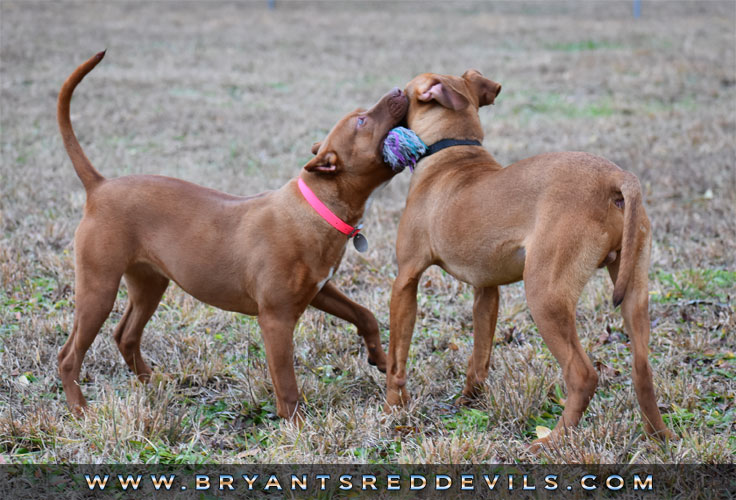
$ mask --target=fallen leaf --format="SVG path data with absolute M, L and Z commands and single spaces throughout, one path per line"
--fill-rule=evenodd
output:
M 552 431 L 548 427 L 542 426 L 536 426 L 536 430 L 535 428 L 536 434 L 538 439 L 543 439 L 550 435 Z

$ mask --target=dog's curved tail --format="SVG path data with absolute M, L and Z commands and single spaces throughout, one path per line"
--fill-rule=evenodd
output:
M 79 143 L 73 130 L 70 117 L 70 103 L 74 89 L 81 81 L 104 57 L 105 51 L 98 53 L 82 64 L 66 79 L 60 91 L 57 106 L 57 118 L 64 145 L 78 176 L 88 192 L 105 179 L 94 167 L 86 156 Z
M 641 246 L 640 227 L 640 218 L 643 212 L 641 187 L 638 178 L 632 173 L 623 171 L 620 189 L 624 203 L 624 217 L 622 243 L 618 272 L 613 291 L 613 304 L 616 308 L 622 303 L 632 277 Z

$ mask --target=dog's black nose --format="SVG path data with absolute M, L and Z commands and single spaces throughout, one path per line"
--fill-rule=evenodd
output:
M 400 88 L 396 87 L 394 87 L 390 92 L 393 97 L 397 97 L 402 95 L 402 91 Z

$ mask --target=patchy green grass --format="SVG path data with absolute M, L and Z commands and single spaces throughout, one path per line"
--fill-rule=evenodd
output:
M 730 297 L 736 287 L 736 271 L 716 269 L 688 269 L 669 273 L 660 269 L 654 273 L 654 277 L 659 287 L 649 293 L 652 301 L 662 303 L 688 301 L 697 304 L 730 303 Z
M 482 431 L 488 428 L 489 424 L 489 416 L 487 412 L 472 408 L 463 408 L 455 414 L 444 419 L 445 421 L 445 428 L 452 431 L 457 435 L 463 435 L 468 432 L 477 431 Z
M 560 384 L 555 384 L 550 392 L 548 399 L 538 412 L 529 419 L 525 434 L 532 439 L 536 438 L 536 430 L 538 426 L 542 426 L 552 430 L 562 414 L 565 399 L 563 390 Z

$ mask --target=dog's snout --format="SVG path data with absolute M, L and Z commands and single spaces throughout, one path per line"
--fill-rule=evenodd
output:
M 386 99 L 390 101 L 393 100 L 397 100 L 404 96 L 404 95 L 403 91 L 399 88 L 397 87 L 392 88 L 387 94 L 384 95 L 384 99 Z
M 394 118 L 403 118 L 407 112 L 408 106 L 408 100 L 400 89 L 396 89 L 392 90 L 387 101 L 389 112 Z

